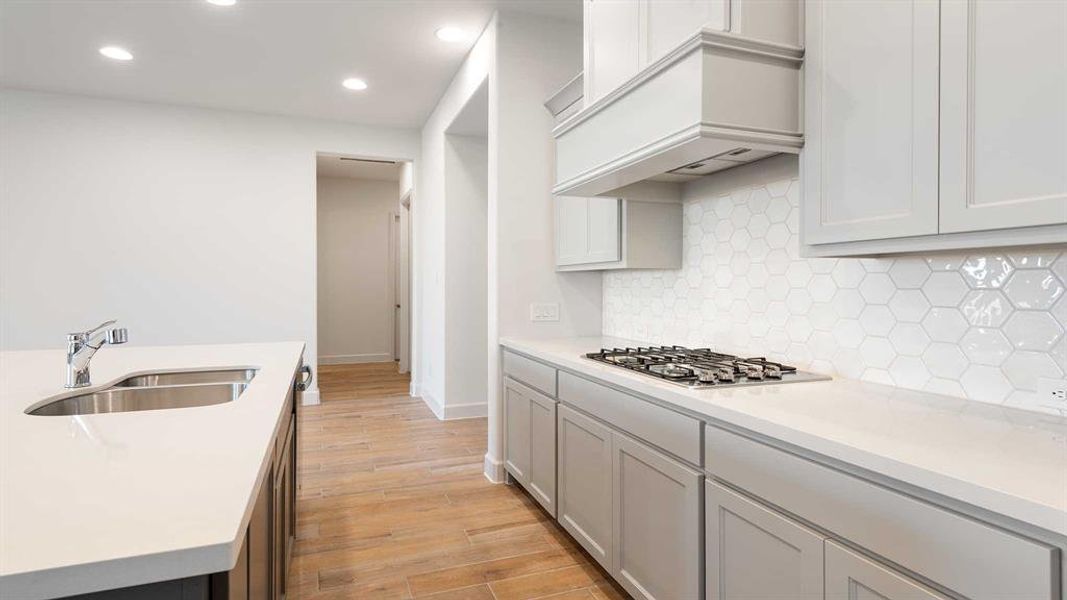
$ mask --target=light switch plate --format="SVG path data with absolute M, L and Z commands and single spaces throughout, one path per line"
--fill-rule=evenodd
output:
M 530 320 L 535 322 L 554 321 L 559 321 L 559 303 L 530 303 Z

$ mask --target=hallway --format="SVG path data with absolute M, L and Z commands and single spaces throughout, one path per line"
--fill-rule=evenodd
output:
M 494 600 L 554 598 L 558 600 L 626 598 L 570 539 L 520 488 L 490 484 L 482 474 L 486 437 L 486 418 L 439 422 L 420 399 L 407 397 L 395 374 L 379 365 L 377 375 L 368 364 L 320 368 L 322 405 L 301 407 L 299 438 L 299 489 L 297 538 L 291 572 L 294 599 L 375 598 L 414 598 Z

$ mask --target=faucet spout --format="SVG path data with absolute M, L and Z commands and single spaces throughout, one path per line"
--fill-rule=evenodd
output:
M 91 359 L 104 344 L 121 344 L 126 342 L 129 334 L 125 328 L 112 328 L 116 320 L 110 320 L 94 328 L 84 332 L 73 333 L 67 334 L 66 375 L 66 388 L 79 388 L 91 385 L 89 368 Z

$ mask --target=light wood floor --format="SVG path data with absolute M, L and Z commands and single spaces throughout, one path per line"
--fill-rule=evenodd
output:
M 322 405 L 300 408 L 297 533 L 289 591 L 296 600 L 351 598 L 431 598 L 436 600 L 587 599 L 619 599 L 627 597 L 526 494 L 516 487 L 490 484 L 482 474 L 487 427 L 485 418 L 439 422 L 419 398 L 368 393 L 375 386 L 364 365 L 319 368 Z
M 320 378 L 319 387 L 322 401 L 337 400 L 349 400 L 357 398 L 368 398 L 385 396 L 406 395 L 409 389 L 410 377 L 408 373 L 399 374 L 396 362 L 332 365 L 321 365 L 317 371 Z

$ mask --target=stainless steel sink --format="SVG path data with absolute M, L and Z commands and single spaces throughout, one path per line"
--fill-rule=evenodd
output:
M 130 377 L 117 383 L 114 387 L 147 387 L 177 385 L 227 383 L 248 383 L 253 379 L 256 373 L 256 369 L 227 369 L 223 370 L 151 373 Z
M 234 401 L 240 396 L 255 376 L 256 369 L 215 369 L 217 370 L 157 372 L 133 376 L 103 390 L 58 398 L 26 412 L 31 415 L 44 416 L 60 416 L 169 409 L 207 406 Z
M 63 416 L 118 412 L 142 411 L 206 406 L 235 401 L 247 387 L 247 382 L 227 383 L 141 387 L 114 387 L 95 392 L 67 397 L 58 399 L 27 412 L 32 415 L 45 416 Z

